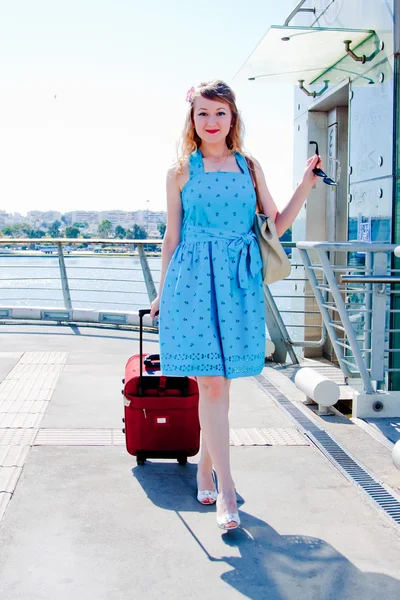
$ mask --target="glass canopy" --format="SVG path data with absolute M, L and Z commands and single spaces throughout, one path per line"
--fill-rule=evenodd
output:
M 312 83 L 317 79 L 323 80 L 322 75 L 334 66 L 346 56 L 345 45 L 346 39 L 351 41 L 350 47 L 353 51 L 376 33 L 372 30 L 338 29 L 323 28 L 272 26 L 256 48 L 236 74 L 234 79 L 241 81 L 251 79 L 268 82 L 281 82 L 295 84 L 300 80 L 304 80 L 305 84 Z M 336 70 L 327 77 L 331 83 L 343 80 L 343 72 Z M 360 62 L 352 62 L 353 75 L 366 67 Z

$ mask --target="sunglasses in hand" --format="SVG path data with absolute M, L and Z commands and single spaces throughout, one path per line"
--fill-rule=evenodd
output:
M 313 169 L 313 173 L 317 176 L 322 178 L 324 183 L 328 185 L 331 185 L 336 186 L 337 184 L 334 180 L 329 177 L 323 170 L 317 167 L 317 168 Z M 315 155 L 319 155 L 318 143 L 314 141 L 310 141 L 309 143 L 311 144 L 315 144 Z

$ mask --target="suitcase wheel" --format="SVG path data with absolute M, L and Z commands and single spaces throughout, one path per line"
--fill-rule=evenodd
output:
M 183 466 L 187 464 L 187 457 L 186 455 L 183 455 L 179 456 L 177 460 L 178 460 L 179 465 L 181 465 Z
M 144 465 L 146 461 L 146 458 L 140 453 L 138 453 L 136 459 L 137 465 Z
M 126 383 L 125 382 L 125 378 L 122 379 L 122 384 Z

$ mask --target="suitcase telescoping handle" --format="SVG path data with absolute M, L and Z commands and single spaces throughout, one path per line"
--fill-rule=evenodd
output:
M 142 380 L 143 376 L 143 315 L 150 314 L 151 310 L 149 309 L 139 309 L 140 329 L 140 343 L 139 347 L 140 357 L 140 374 L 138 391 L 140 396 L 142 396 L 143 390 Z M 183 379 L 183 395 L 187 396 L 189 392 L 189 379 L 186 375 Z M 158 313 L 155 314 L 158 316 Z
M 140 396 L 142 395 L 143 387 L 142 383 L 143 373 L 143 316 L 150 313 L 152 309 L 139 309 L 139 317 L 140 321 L 139 325 L 140 327 L 140 342 L 139 346 L 140 358 L 139 360 L 140 364 L 140 374 L 138 391 Z

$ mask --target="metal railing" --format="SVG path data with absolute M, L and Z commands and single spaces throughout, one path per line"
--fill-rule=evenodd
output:
M 94 322 L 116 324 L 138 325 L 138 309 L 148 305 L 157 295 L 153 274 L 159 273 L 160 269 L 149 267 L 149 258 L 144 250 L 146 246 L 160 246 L 162 240 L 147 239 L 143 240 L 97 239 L 42 239 L 0 238 L 0 257 L 3 263 L 0 268 L 0 319 L 27 319 L 74 322 Z M 86 245 L 106 248 L 116 246 L 130 248 L 137 246 L 139 255 L 126 264 L 122 264 L 120 255 L 91 253 L 78 255 L 73 253 L 66 256 L 64 246 Z M 16 264 L 16 255 L 1 253 L 1 247 L 6 245 L 10 247 L 33 246 L 37 244 L 56 246 L 57 250 L 56 256 L 39 254 L 18 256 L 30 257 L 28 263 Z M 121 264 L 94 266 L 91 259 L 107 258 L 107 264 L 114 255 Z M 27 271 L 31 274 L 19 276 L 18 273 Z M 133 255 L 128 252 L 127 260 Z M 142 295 L 143 301 L 137 301 Z M 42 264 L 37 264 L 37 257 Z
M 311 301 L 314 297 L 311 290 L 307 289 L 308 280 L 304 273 L 304 264 L 291 260 L 291 275 L 283 281 L 264 288 L 266 307 L 266 319 L 268 331 L 275 346 L 274 358 L 276 362 L 284 363 L 288 354 L 294 364 L 298 362 L 299 349 L 314 348 L 322 350 L 327 340 L 326 328 L 318 308 L 311 305 Z M 296 244 L 291 242 L 283 242 L 282 245 L 286 248 L 296 249 Z
M 0 254 L 2 246 L 40 246 L 45 249 L 47 243 L 58 250 L 52 261 L 50 255 L 36 255 L 39 261 L 32 257 L 29 266 L 10 259 L 7 264 L 0 267 L 0 319 L 31 319 L 79 322 L 96 322 L 114 324 L 138 325 L 138 309 L 150 304 L 157 294 L 156 285 L 159 281 L 160 271 L 159 265 L 151 264 L 151 258 L 145 250 L 151 246 L 160 246 L 163 240 L 67 239 L 42 239 L 0 238 Z M 301 291 L 306 282 L 303 265 L 297 263 L 292 265 L 292 276 L 283 282 L 265 288 L 266 316 L 269 333 L 275 347 L 275 360 L 285 363 L 288 353 L 293 363 L 299 362 L 294 347 L 322 347 L 327 339 L 323 321 L 307 323 L 307 317 L 317 317 L 320 312 L 302 308 L 302 303 L 312 296 Z M 139 256 L 133 257 L 130 253 L 122 265 L 109 264 L 113 254 L 80 254 L 78 259 L 75 253 L 66 255 L 65 247 L 83 244 L 100 247 L 137 246 Z M 101 267 L 95 266 L 90 258 L 108 258 Z M 296 244 L 285 242 L 283 246 L 293 249 Z M 148 320 L 148 324 L 156 326 L 157 322 Z M 0 258 L 15 256 L 3 254 Z
M 314 296 L 311 290 L 307 289 L 308 278 L 306 277 L 303 263 L 291 260 L 291 275 L 284 280 L 285 288 L 282 293 L 280 282 L 267 288 L 266 295 L 270 310 L 278 312 L 277 319 L 280 317 L 286 331 L 288 341 L 292 347 L 311 348 L 321 348 L 325 345 L 327 338 L 326 328 L 321 316 L 319 309 L 303 308 Z M 286 248 L 296 249 L 296 243 L 283 241 L 282 246 Z
M 362 380 L 363 388 L 367 393 L 388 388 L 388 374 L 400 369 L 389 365 L 389 356 L 399 350 L 390 347 L 390 335 L 397 331 L 389 327 L 391 315 L 399 311 L 390 307 L 390 297 L 400 291 L 393 289 L 393 283 L 397 282 L 397 272 L 390 270 L 390 257 L 396 246 L 385 244 L 299 242 L 282 244 L 299 253 L 300 261 L 292 262 L 292 274 L 284 281 L 265 288 L 267 330 L 276 347 L 274 357 L 277 362 L 285 362 L 288 353 L 293 363 L 299 362 L 295 348 L 321 348 L 321 355 L 329 336 L 337 359 L 345 377 Z M 33 319 L 46 321 L 79 322 L 138 325 L 138 309 L 150 304 L 157 294 L 156 286 L 160 272 L 159 257 L 156 264 L 150 265 L 151 259 L 146 253 L 146 248 L 160 245 L 163 240 L 69 239 L 20 239 L 0 238 L 0 248 L 5 245 L 53 244 L 57 247 L 57 258 L 40 256 L 39 264 L 29 266 L 10 261 L 0 267 L 0 319 Z M 72 253 L 66 257 L 63 247 L 84 243 L 92 245 L 137 247 L 138 255 L 134 258 L 130 252 L 123 264 L 108 264 L 113 255 L 93 253 L 90 258 L 107 258 L 106 264 L 97 266 Z M 31 274 L 20 276 L 21 269 L 28 269 Z M 157 323 L 148 319 L 146 324 L 156 328 Z M 13 255 L 3 254 L 0 263 Z
M 330 345 L 345 378 L 352 378 L 352 387 L 358 389 L 353 398 L 353 417 L 376 416 L 376 412 L 384 411 L 381 416 L 400 416 L 400 392 L 396 383 L 400 379 L 399 348 L 394 347 L 394 338 L 400 339 L 400 332 L 398 299 L 400 292 L 400 270 L 391 267 L 394 250 L 400 258 L 400 249 L 390 244 L 351 242 L 347 243 L 299 242 L 282 244 L 299 253 L 300 261 L 292 263 L 292 274 L 283 282 L 264 287 L 266 321 L 269 334 L 275 346 L 274 361 L 284 363 L 288 354 L 293 363 L 299 362 L 295 347 L 324 349 Z M 89 240 L 87 244 L 138 246 L 138 256 L 133 258 L 130 252 L 127 257 L 128 265 L 82 265 L 82 255 L 77 262 L 74 254 L 65 257 L 63 245 L 82 244 L 82 239 L 43 240 L 0 239 L 0 245 L 43 243 L 55 244 L 57 248 L 57 263 L 49 265 L 35 265 L 36 272 L 20 277 L 14 275 L 27 266 L 22 264 L 4 265 L 4 252 L 0 258 L 0 320 L 31 320 L 111 324 L 116 325 L 139 326 L 138 309 L 150 304 L 156 295 L 156 282 L 152 277 L 160 272 L 160 258 L 154 266 L 145 251 L 149 246 L 160 245 L 161 240 Z M 47 306 L 38 306 L 32 292 L 42 292 L 42 303 Z M 157 330 L 158 320 L 152 322 L 147 315 L 145 325 Z M 92 257 L 107 257 L 107 263 L 112 256 L 94 253 Z M 15 305 L 11 306 L 11 296 L 5 297 L 8 292 L 13 292 Z M 39 272 L 44 268 L 51 272 Z M 57 291 L 59 298 L 52 297 Z
M 391 268 L 391 259 L 396 246 L 389 244 L 351 242 L 347 243 L 299 242 L 297 246 L 308 278 L 341 369 L 346 377 L 361 379 L 362 389 L 366 394 L 373 394 L 378 390 L 388 390 L 388 375 L 400 369 L 390 366 L 389 356 L 399 350 L 390 346 L 392 334 L 400 331 L 390 327 L 391 317 L 397 310 L 392 307 L 391 298 L 400 292 L 392 287 L 400 282 L 399 271 Z

